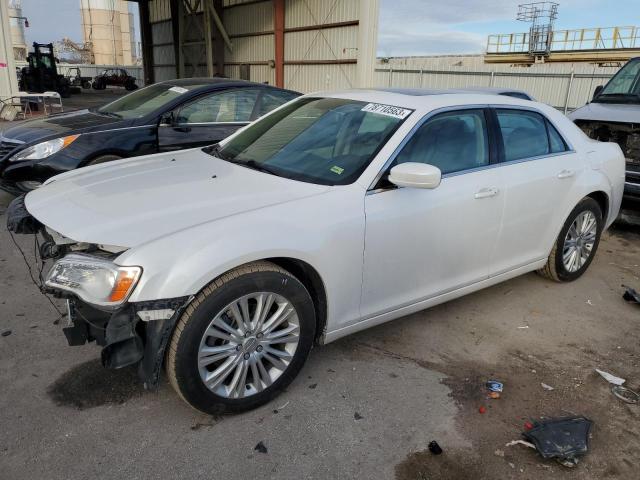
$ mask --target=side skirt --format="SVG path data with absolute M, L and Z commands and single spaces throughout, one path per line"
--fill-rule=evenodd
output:
M 468 294 L 539 269 L 546 264 L 547 258 L 512 270 L 455 290 L 382 314 L 374 316 L 351 325 L 332 331 L 327 332 L 321 340 L 321 344 L 326 344 L 353 333 L 405 316 Z

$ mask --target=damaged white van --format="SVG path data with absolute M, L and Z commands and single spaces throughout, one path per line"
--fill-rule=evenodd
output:
M 66 173 L 49 180 L 44 187 L 14 200 L 7 213 L 11 232 L 37 235 L 41 257 L 53 263 L 43 279 L 46 292 L 68 299 L 71 326 L 63 329 L 71 346 L 94 341 L 102 347 L 103 365 L 116 368 L 136 364 L 147 387 L 155 386 L 164 365 L 173 388 L 193 407 L 207 413 L 240 412 L 266 403 L 286 387 L 300 371 L 314 343 L 322 344 L 534 270 L 556 281 L 573 281 L 586 271 L 596 252 L 600 236 L 617 216 L 624 188 L 625 162 L 618 144 L 594 142 L 562 114 L 542 104 L 501 96 L 405 90 L 362 90 L 301 96 L 214 146 L 117 161 Z

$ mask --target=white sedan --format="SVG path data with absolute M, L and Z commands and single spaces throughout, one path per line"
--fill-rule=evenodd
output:
M 584 274 L 595 255 L 601 234 L 617 217 L 623 191 L 626 162 L 618 145 L 593 141 L 559 112 L 545 105 L 502 96 L 419 91 L 360 90 L 307 95 L 287 104 L 215 146 L 123 160 L 70 172 L 56 177 L 10 206 L 8 224 L 15 233 L 37 233 L 42 257 L 55 260 L 44 280 L 46 290 L 68 299 L 71 326 L 64 331 L 72 346 L 95 340 L 102 347 L 103 364 L 114 368 L 135 364 L 148 387 L 156 385 L 164 362 L 172 386 L 193 407 L 207 413 L 239 412 L 264 404 L 284 389 L 300 371 L 315 341 L 321 344 L 535 270 L 556 281 L 572 281 Z

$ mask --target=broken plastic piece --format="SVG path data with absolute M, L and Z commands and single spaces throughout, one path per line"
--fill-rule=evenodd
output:
M 554 389 L 555 388 L 545 383 L 541 383 L 542 388 L 543 388 L 548 391 L 553 391 Z
M 631 390 L 623 386 L 619 385 L 614 385 L 611 389 L 612 393 L 618 398 L 626 403 L 631 404 L 638 404 L 640 400 L 640 395 L 634 391 Z
M 268 452 L 267 448 L 263 442 L 264 441 L 260 441 L 254 448 L 254 450 L 259 452 L 260 453 L 266 454 Z
M 637 291 L 630 287 L 625 287 L 627 286 L 623 285 L 626 289 L 623 295 L 623 299 L 629 302 L 640 304 L 640 295 Z
M 522 440 L 514 440 L 510 442 L 509 441 L 506 445 L 505 443 L 505 447 L 509 447 L 512 446 L 519 444 L 526 446 L 533 449 L 536 449 L 535 445 L 529 442 Z
M 622 378 L 613 375 L 609 373 L 596 368 L 595 371 L 599 373 L 605 380 L 612 384 L 616 385 L 620 385 L 624 384 L 626 380 Z
M 486 413 L 486 408 L 484 406 L 480 406 L 479 409 L 479 413 L 482 414 Z
M 587 453 L 589 434 L 592 422 L 584 417 L 571 417 L 540 422 L 536 422 L 533 429 L 521 433 L 526 439 L 534 444 L 537 450 L 543 458 L 559 458 L 565 460 L 570 460 Z
M 499 399 L 501 395 L 499 392 L 491 391 L 488 395 L 487 397 L 490 399 Z

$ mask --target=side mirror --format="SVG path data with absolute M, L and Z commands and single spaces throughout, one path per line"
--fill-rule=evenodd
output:
M 601 93 L 604 88 L 604 86 L 602 85 L 600 85 L 595 88 L 594 93 L 592 98 L 595 99 Z
M 163 114 L 160 119 L 160 126 L 174 126 L 176 122 L 175 120 L 175 116 L 173 111 L 171 111 Z
M 428 164 L 413 162 L 408 162 L 394 166 L 391 170 L 389 174 L 388 180 L 392 183 L 400 187 L 418 188 L 427 189 L 433 189 L 439 186 L 442 175 L 440 169 L 432 165 Z

